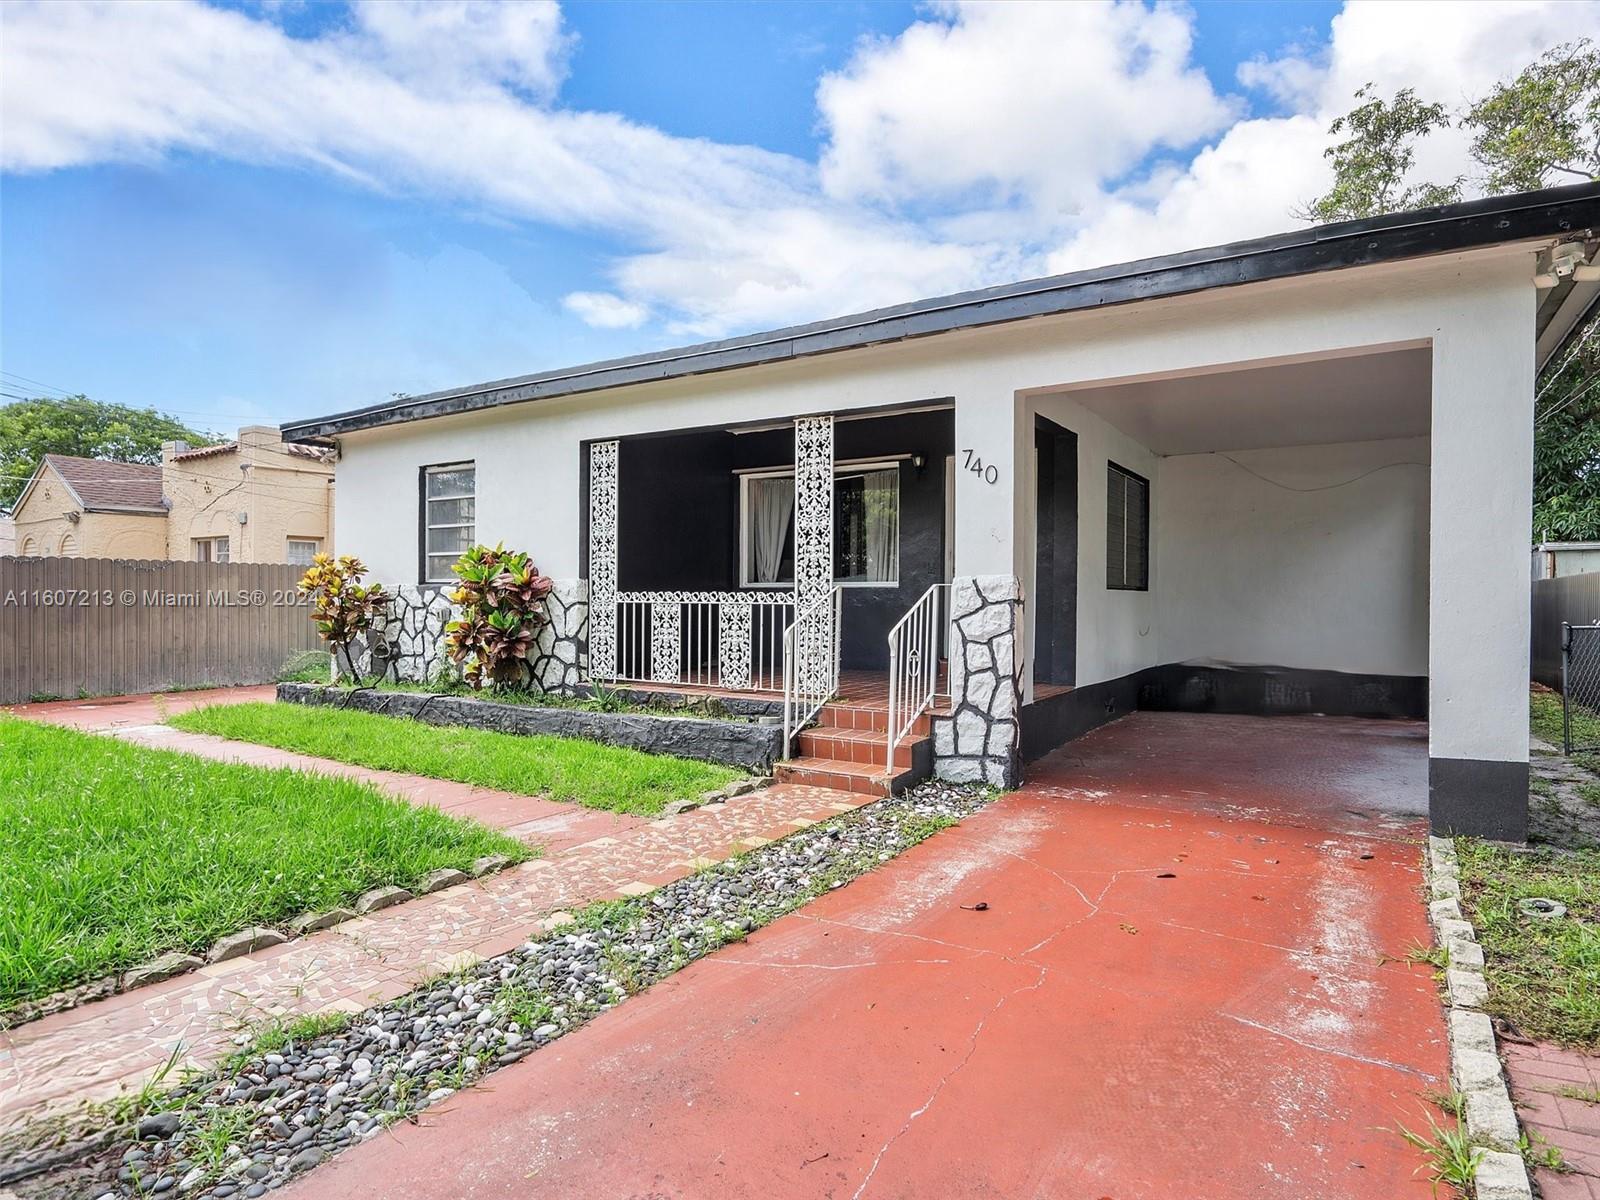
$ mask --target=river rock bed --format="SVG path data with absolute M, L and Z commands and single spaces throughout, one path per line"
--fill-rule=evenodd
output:
M 82 1160 L 16 1185 L 21 1197 L 130 1197 L 156 1195 L 256 1199 L 350 1145 L 369 1139 L 501 1067 L 508 1066 L 690 962 L 843 884 L 989 803 L 995 793 L 983 788 L 932 782 L 800 831 L 636 898 L 590 904 L 567 922 L 509 952 L 425 984 L 406 996 L 355 1015 L 337 1029 L 317 1018 L 240 1035 L 240 1050 L 221 1070 L 174 1090 L 161 1107 Z

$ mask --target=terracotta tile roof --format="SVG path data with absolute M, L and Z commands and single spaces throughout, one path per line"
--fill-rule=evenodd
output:
M 66 482 L 87 509 L 114 509 L 166 513 L 162 501 L 162 473 L 159 465 L 133 464 L 47 453 L 45 460 Z
M 237 442 L 231 441 L 214 445 L 194 448 L 172 454 L 172 461 L 183 461 L 204 458 L 235 451 L 238 447 Z
M 239 445 L 237 441 L 231 441 L 210 446 L 200 447 L 176 453 L 172 457 L 172 461 L 177 462 L 199 459 L 236 451 Z M 293 443 L 283 445 L 283 451 L 290 455 L 326 464 L 332 462 L 332 453 L 329 449 Z

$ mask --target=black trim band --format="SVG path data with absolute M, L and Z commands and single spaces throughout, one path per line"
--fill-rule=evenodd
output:
M 1429 757 L 1429 810 L 1431 831 L 1440 836 L 1467 835 L 1518 843 L 1527 841 L 1530 768 L 1527 762 Z

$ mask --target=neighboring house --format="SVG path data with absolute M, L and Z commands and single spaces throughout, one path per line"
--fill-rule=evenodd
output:
M 1534 547 L 1532 559 L 1532 575 L 1534 579 L 1547 579 L 1600 571 L 1600 542 L 1543 542 Z
M 9 511 L 0 510 L 0 556 L 16 554 L 15 526 Z
M 164 444 L 161 465 L 129 464 L 54 454 L 46 455 L 14 507 L 17 555 L 309 564 L 313 555 L 331 544 L 333 455 L 324 449 L 284 443 L 275 427 L 242 427 L 236 441 L 193 449 L 180 442 Z
M 241 428 L 235 441 L 193 449 L 180 442 L 162 446 L 163 488 L 169 507 L 165 556 L 172 560 L 310 563 L 313 555 L 329 546 L 332 504 L 333 460 L 326 450 L 283 441 L 276 427 L 250 426 Z
M 162 472 L 159 466 L 113 462 L 67 455 L 47 454 L 25 487 L 13 509 L 18 554 L 26 556 L 156 559 L 165 558 L 167 512 L 162 500 Z
M 1132 708 L 1426 717 L 1434 828 L 1522 839 L 1527 828 L 1529 644 L 1528 549 L 1534 376 L 1593 306 L 1597 285 L 1550 267 L 1554 245 L 1574 242 L 1595 263 L 1600 186 L 1586 184 L 1347 223 L 974 292 L 761 334 L 417 396 L 285 425 L 285 436 L 339 449 L 339 544 L 414 605 L 436 622 L 451 561 L 473 541 L 524 547 L 557 583 L 553 647 L 598 677 L 784 689 L 788 716 L 803 721 L 832 687 L 832 665 L 881 675 L 892 655 L 901 716 L 916 713 L 935 674 L 923 646 L 948 642 L 952 711 L 932 718 L 933 767 L 945 778 L 1014 782 L 1025 761 Z M 940 613 L 946 582 L 953 622 Z

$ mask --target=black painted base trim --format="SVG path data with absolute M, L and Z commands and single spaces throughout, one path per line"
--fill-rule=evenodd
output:
M 1021 715 L 1021 755 L 1028 762 L 1116 718 L 1136 710 L 1228 713 L 1246 715 L 1319 715 L 1426 719 L 1428 683 L 1426 677 L 1366 674 L 1281 667 L 1231 667 L 1178 663 L 1147 668 L 1113 680 L 1083 686 L 1024 706 Z
M 1039 700 L 1022 708 L 1020 716 L 1020 754 L 1023 762 L 1029 762 L 1097 728 L 1137 709 L 1141 679 L 1144 672 L 1083 686 Z
M 1141 673 L 1139 708 L 1157 711 L 1214 712 L 1256 715 L 1311 714 L 1426 719 L 1428 682 L 1425 676 L 1383 675 L 1269 666 L 1231 667 L 1177 663 L 1153 667 Z
M 1442 836 L 1468 835 L 1516 843 L 1526 842 L 1528 826 L 1529 763 L 1523 762 L 1429 757 L 1429 804 L 1431 832 Z

